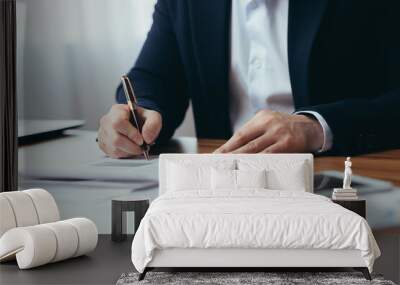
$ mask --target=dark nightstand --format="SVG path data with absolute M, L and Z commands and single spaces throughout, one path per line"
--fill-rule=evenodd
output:
M 361 216 L 361 217 L 366 218 L 366 200 L 358 199 L 360 200 L 331 200 L 335 203 L 338 204 L 347 209 L 354 212 Z
M 112 200 L 112 233 L 111 235 L 112 241 L 120 242 L 125 240 L 127 236 L 126 231 L 126 212 L 134 212 L 135 218 L 135 232 L 136 232 L 142 219 L 144 216 L 149 206 L 150 201 L 147 199 L 136 200 L 124 199 L 119 200 L 115 199 L 116 200 Z

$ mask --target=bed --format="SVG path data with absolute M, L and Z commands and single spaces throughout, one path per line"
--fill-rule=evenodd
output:
M 366 220 L 358 215 L 334 203 L 328 198 L 313 194 L 313 156 L 309 154 L 240 154 L 236 155 L 224 154 L 162 154 L 159 160 L 159 197 L 151 204 L 136 233 L 132 245 L 132 261 L 136 269 L 141 273 L 138 279 L 143 279 L 147 271 L 156 268 L 210 267 L 237 268 L 241 271 L 245 268 L 296 267 L 351 267 L 362 271 L 366 278 L 370 280 L 374 261 L 381 254 Z

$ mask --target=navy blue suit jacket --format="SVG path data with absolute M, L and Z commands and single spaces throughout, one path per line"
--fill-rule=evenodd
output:
M 400 43 L 400 1 L 344 0 L 289 0 L 288 51 L 290 77 L 296 110 L 312 110 L 321 114 L 331 128 L 334 138 L 331 154 L 355 154 L 397 147 L 400 145 Z M 228 78 L 230 51 L 230 20 L 231 0 L 159 0 L 155 7 L 153 24 L 136 63 L 128 75 L 134 83 L 135 91 L 143 107 L 159 111 L 162 115 L 164 124 L 158 141 L 168 140 L 183 120 L 190 99 L 192 103 L 197 136 L 201 138 L 228 138 L 233 134 L 229 117 L 229 101 Z M 117 91 L 117 102 L 126 102 L 120 86 Z

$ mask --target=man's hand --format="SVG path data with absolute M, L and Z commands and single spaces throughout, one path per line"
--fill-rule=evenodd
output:
M 129 121 L 131 111 L 127 105 L 123 104 L 114 104 L 111 108 L 108 114 L 103 116 L 100 121 L 100 127 L 98 133 L 98 143 L 103 152 L 109 156 L 115 158 L 123 158 L 141 154 L 142 152 L 140 147 L 144 140 L 148 145 L 154 142 L 158 136 L 162 126 L 162 117 L 158 112 L 138 107 L 138 113 L 144 121 L 142 132 L 142 136 L 139 132 Z
M 318 150 L 322 147 L 324 138 L 323 130 L 318 121 L 303 115 L 291 115 L 265 110 L 259 112 L 237 132 L 233 135 L 231 139 L 215 151 L 215 153 L 291 153 L 314 152 Z

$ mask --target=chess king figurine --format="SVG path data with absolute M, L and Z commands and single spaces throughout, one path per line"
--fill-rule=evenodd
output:
M 352 189 L 351 185 L 352 175 L 352 168 L 351 170 L 352 163 L 350 157 L 347 157 L 347 158 L 344 164 L 345 164 L 344 178 L 343 183 L 343 189 Z

